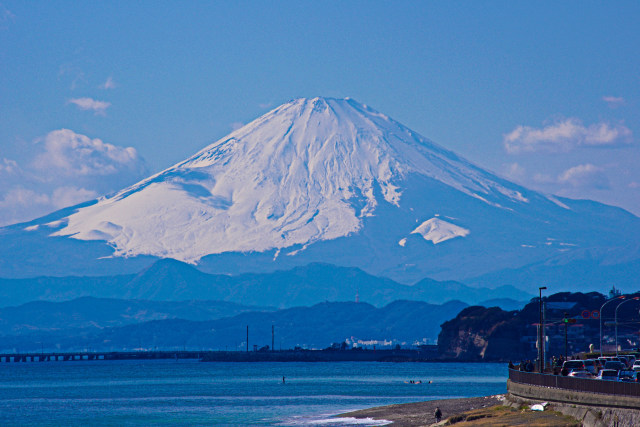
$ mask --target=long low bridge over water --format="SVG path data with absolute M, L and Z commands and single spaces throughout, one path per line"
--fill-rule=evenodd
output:
M 0 354 L 0 363 L 5 362 L 32 362 L 65 361 L 100 360 L 141 360 L 164 359 L 202 359 L 204 355 L 212 351 L 140 351 L 118 352 L 93 352 L 83 351 L 81 352 L 39 352 L 17 353 L 10 353 Z
M 419 349 L 358 349 L 338 350 L 334 349 L 316 350 L 306 350 L 302 349 L 290 350 L 260 351 L 198 351 L 184 350 L 180 351 L 156 350 L 99 352 L 100 351 L 60 352 L 40 352 L 8 353 L 0 354 L 0 363 L 23 362 L 80 361 L 111 360 L 147 360 L 170 359 L 194 359 L 211 362 L 282 362 L 297 361 L 312 362 L 335 361 L 369 361 L 392 362 L 429 361 L 438 359 L 437 346 L 424 346 Z

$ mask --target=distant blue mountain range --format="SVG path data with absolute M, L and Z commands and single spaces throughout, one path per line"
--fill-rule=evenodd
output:
M 373 276 L 357 268 L 315 263 L 285 271 L 255 274 L 248 273 L 235 276 L 207 274 L 186 263 L 169 259 L 162 259 L 137 274 L 127 275 L 95 277 L 40 277 L 28 279 L 0 279 L 0 306 L 17 305 L 36 300 L 64 301 L 85 296 L 100 298 L 132 299 L 156 301 L 214 300 L 232 302 L 245 305 L 284 308 L 296 306 L 308 306 L 327 301 L 333 302 L 357 300 L 381 307 L 396 300 L 411 300 L 439 304 L 456 299 L 469 304 L 481 304 L 487 300 L 496 299 L 496 304 L 508 309 L 517 308 L 534 296 L 511 286 L 502 286 L 495 289 L 470 287 L 458 282 L 424 279 L 412 286 L 400 284 L 390 279 Z
M 100 350 L 169 349 L 197 349 L 244 350 L 246 346 L 246 328 L 249 327 L 249 345 L 271 346 L 272 324 L 274 328 L 276 348 L 292 348 L 296 346 L 307 348 L 325 348 L 334 343 L 348 342 L 348 346 L 389 346 L 399 344 L 406 346 L 435 342 L 442 323 L 452 318 L 468 305 L 459 301 L 453 301 L 440 305 L 414 301 L 397 301 L 379 308 L 366 303 L 344 302 L 326 302 L 307 307 L 297 307 L 279 310 L 256 309 L 212 301 L 196 303 L 162 303 L 146 301 L 129 301 L 83 298 L 63 303 L 31 303 L 20 307 L 0 309 L 0 316 L 3 320 L 0 324 L 0 351 L 79 350 L 87 349 Z

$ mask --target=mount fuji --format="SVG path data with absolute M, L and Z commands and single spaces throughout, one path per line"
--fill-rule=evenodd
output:
M 640 219 L 623 209 L 584 200 L 574 200 L 547 195 L 521 187 L 479 167 L 373 109 L 350 99 L 295 99 L 271 111 L 179 163 L 113 195 L 59 211 L 33 221 L 0 229 L 0 277 L 26 277 L 35 275 L 110 274 L 136 271 L 160 258 L 171 258 L 197 265 L 203 271 L 219 273 L 266 272 L 319 262 L 360 268 L 372 274 L 390 277 L 406 284 L 426 277 L 460 280 L 496 276 L 497 272 L 539 265 L 567 266 L 570 272 L 577 262 L 588 262 L 591 270 L 601 265 L 638 275 Z

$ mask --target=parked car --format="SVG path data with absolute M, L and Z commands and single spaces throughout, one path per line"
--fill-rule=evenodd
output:
M 570 360 L 564 362 L 562 368 L 561 372 L 563 376 L 567 376 L 570 373 L 575 370 L 586 370 L 584 362 L 581 360 Z
M 597 375 L 600 369 L 599 362 L 598 364 L 597 360 L 592 359 L 588 359 L 583 361 L 586 370 L 592 374 Z
M 623 356 L 618 356 L 618 359 L 627 367 L 625 368 L 629 368 L 633 365 L 629 363 L 629 359 L 627 357 Z
M 596 379 L 612 381 L 618 381 L 618 371 L 613 369 L 602 369 L 596 378 Z
M 568 375 L 568 377 L 585 378 L 594 378 L 594 374 L 593 376 L 589 371 L 585 370 L 572 370 Z
M 636 371 L 640 371 L 640 361 L 636 361 L 632 367 L 632 370 Z
M 611 369 L 619 371 L 622 370 L 626 370 L 627 368 L 625 364 L 619 361 L 609 361 L 605 363 L 604 369 Z
M 620 370 L 618 374 L 618 381 L 629 382 L 637 382 L 637 372 L 636 372 L 632 370 Z

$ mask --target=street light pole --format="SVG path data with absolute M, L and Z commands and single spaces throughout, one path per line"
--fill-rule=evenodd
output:
M 564 354 L 564 361 L 568 360 L 568 354 L 567 350 L 568 346 L 568 315 L 565 311 L 563 320 L 565 329 L 565 341 L 564 345 L 565 349 Z
M 640 300 L 640 297 L 634 297 L 632 298 L 622 302 L 616 306 L 615 313 L 615 340 L 616 352 L 616 356 L 618 356 L 618 320 L 617 315 L 619 307 L 623 305 L 624 303 L 629 302 L 635 300 Z
M 603 310 L 604 306 L 610 302 L 617 300 L 624 299 L 627 297 L 623 294 L 622 296 L 618 296 L 611 298 L 608 300 L 604 302 L 600 309 L 600 317 L 599 315 L 600 323 L 600 356 L 603 357 L 603 335 L 602 331 L 603 321 Z
M 539 347 L 538 351 L 539 361 L 539 372 L 543 373 L 544 369 L 544 345 L 543 338 L 544 334 L 542 320 L 542 290 L 546 290 L 548 288 L 545 286 L 539 288 L 539 320 L 540 320 L 539 324 L 538 339 Z

